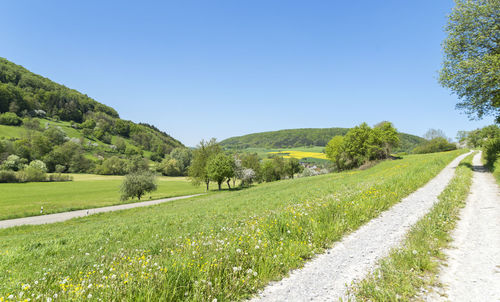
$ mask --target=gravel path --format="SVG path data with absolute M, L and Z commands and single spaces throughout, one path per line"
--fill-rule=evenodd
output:
M 115 211 L 160 204 L 161 203 L 177 200 L 189 198 L 196 196 L 202 195 L 204 194 L 196 194 L 192 195 L 168 198 L 141 202 L 112 206 L 81 210 L 45 215 L 13 219 L 0 221 L 0 229 L 16 226 L 27 225 L 35 225 L 59 222 L 79 217 L 82 217 L 94 214 Z
M 362 279 L 366 274 L 374 268 L 378 260 L 388 254 L 391 249 L 401 243 L 410 227 L 426 214 L 437 200 L 437 196 L 442 192 L 454 175 L 454 170 L 467 153 L 456 158 L 433 179 L 425 185 L 377 217 L 344 238 L 325 253 L 306 263 L 302 269 L 292 271 L 288 277 L 278 282 L 271 283 L 252 301 L 337 301 L 342 298 L 347 299 L 346 289 L 353 281 Z
M 448 258 L 447 262 L 448 266 L 441 268 L 440 280 L 445 288 L 443 297 L 433 298 L 428 300 L 453 301 L 500 301 L 500 194 L 498 186 L 493 176 L 486 172 L 480 161 L 480 154 L 476 154 L 473 161 L 474 171 L 471 193 L 468 198 L 466 206 L 462 211 L 457 226 L 452 234 L 454 248 L 444 251 Z

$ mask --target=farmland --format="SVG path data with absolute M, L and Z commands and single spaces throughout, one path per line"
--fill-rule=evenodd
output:
M 270 281 L 282 276 L 291 269 L 301 267 L 307 259 L 320 252 L 347 233 L 357 228 L 424 184 L 462 151 L 406 156 L 402 160 L 387 161 L 367 170 L 346 172 L 263 184 L 246 190 L 213 194 L 146 208 L 97 215 L 51 225 L 19 227 L 0 231 L 0 270 L 7 273 L 0 276 L 0 297 L 37 297 L 58 297 L 64 299 L 100 298 L 104 300 L 221 300 L 238 300 L 250 295 Z
M 120 201 L 120 195 L 119 190 L 123 177 L 121 176 L 108 176 L 85 174 L 73 174 L 74 181 L 68 182 L 53 182 L 51 183 L 43 182 L 0 184 L 0 190 L 2 193 L 0 197 L 0 220 L 14 218 L 39 215 L 42 205 L 45 214 L 113 205 L 130 202 L 136 202 L 137 200 Z M 144 196 L 143 200 L 155 199 L 200 193 L 204 192 L 204 187 L 194 187 L 185 177 L 158 177 L 158 190 Z

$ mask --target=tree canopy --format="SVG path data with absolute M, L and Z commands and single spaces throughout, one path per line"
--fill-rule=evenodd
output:
M 456 5 L 450 15 L 446 29 L 448 35 L 443 44 L 444 57 L 439 79 L 441 85 L 450 89 L 461 99 L 456 108 L 464 110 L 471 117 L 481 118 L 485 115 L 494 115 L 500 121 L 500 15 L 500 0 L 456 0 Z

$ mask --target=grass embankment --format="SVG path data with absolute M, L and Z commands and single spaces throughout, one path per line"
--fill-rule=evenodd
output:
M 64 300 L 75 299 L 100 298 L 105 301 L 124 300 L 176 301 L 181 300 L 238 300 L 249 296 L 271 280 L 281 278 L 291 269 L 299 267 L 316 253 L 320 253 L 345 234 L 357 228 L 426 183 L 462 151 L 446 153 L 408 156 L 401 160 L 387 161 L 367 170 L 346 172 L 263 184 L 246 190 L 215 194 L 138 209 L 95 215 L 50 225 L 28 226 L 0 230 L 0 291 L 0 297 L 34 297 L 57 297 Z
M 83 209 L 135 202 L 138 200 L 120 201 L 120 194 L 119 190 L 123 177 L 119 176 L 86 175 L 73 174 L 74 181 L 66 182 L 52 182 L 12 183 L 0 184 L 0 220 L 23 217 L 39 215 L 41 206 L 43 206 L 44 214 L 48 214 Z M 158 190 L 145 195 L 142 200 L 147 200 L 195 194 L 204 192 L 204 186 L 195 187 L 189 181 L 182 177 L 158 177 Z
M 461 209 L 468 195 L 472 179 L 472 155 L 468 155 L 460 164 L 456 170 L 454 178 L 438 198 L 438 202 L 426 216 L 419 220 L 408 234 L 402 248 L 392 250 L 390 255 L 380 261 L 380 266 L 366 278 L 354 286 L 353 291 L 358 301 L 407 301 L 416 296 L 421 288 L 436 285 L 435 275 L 439 272 L 439 263 L 435 259 L 443 259 L 442 249 L 448 246 L 450 241 L 450 231 L 454 228 Z

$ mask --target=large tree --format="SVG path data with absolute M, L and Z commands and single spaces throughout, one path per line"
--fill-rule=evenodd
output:
M 230 183 L 229 185 L 230 179 L 234 176 L 235 168 L 235 164 L 233 158 L 223 153 L 218 153 L 218 154 L 211 156 L 208 161 L 206 166 L 207 174 L 210 179 L 218 183 L 218 189 L 221 190 L 221 184 L 225 179 L 229 188 L 230 188 Z
M 439 80 L 443 86 L 451 89 L 461 99 L 456 108 L 464 109 L 471 118 L 481 118 L 485 115 L 495 115 L 498 123 L 500 120 L 500 0 L 456 0 L 456 5 L 449 17 L 446 31 L 448 35 L 443 44 L 444 58 Z

